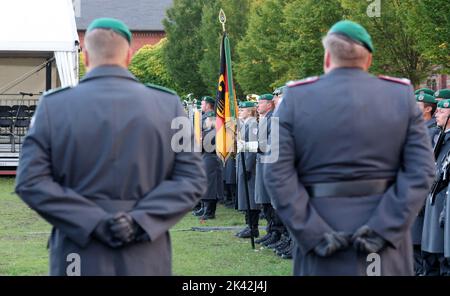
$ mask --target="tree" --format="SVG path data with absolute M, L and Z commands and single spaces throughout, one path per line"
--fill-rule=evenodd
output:
M 285 84 L 288 80 L 294 80 L 311 76 L 320 75 L 323 73 L 323 59 L 324 51 L 321 41 L 333 24 L 342 19 L 344 11 L 338 0 L 293 0 L 286 4 L 283 10 L 283 20 L 281 24 L 282 37 L 277 44 L 276 50 L 269 54 L 269 59 L 274 72 L 279 73 L 279 77 L 273 86 Z
M 175 0 L 172 8 L 168 9 L 166 18 L 163 22 L 167 36 L 167 44 L 164 51 L 164 58 L 169 74 L 173 79 L 175 84 L 175 89 L 181 94 L 194 93 L 199 96 L 206 93 L 206 87 L 199 73 L 199 61 L 203 58 L 202 40 L 198 30 L 202 17 L 202 11 L 203 7 L 208 0 Z
M 410 22 L 424 22 L 414 17 L 416 11 L 420 10 L 420 1 L 414 0 L 403 0 L 381 1 L 381 13 L 380 17 L 368 17 L 367 12 L 367 2 L 363 1 L 345 0 L 340 0 L 342 6 L 348 10 L 347 18 L 357 21 L 367 29 L 371 35 L 375 46 L 373 72 L 389 75 L 406 77 L 410 79 L 414 85 L 418 85 L 423 79 L 429 75 L 431 68 L 431 60 L 421 52 L 419 45 L 419 39 L 427 37 L 421 35 L 415 30 L 416 26 L 412 26 Z
M 226 30 L 230 40 L 233 66 L 235 70 L 239 60 L 239 57 L 236 50 L 237 45 L 244 36 L 248 22 L 248 14 L 250 10 L 250 0 L 211 0 L 204 6 L 202 20 L 199 32 L 202 38 L 203 52 L 203 57 L 199 64 L 200 73 L 206 86 L 210 94 L 215 94 L 217 89 L 220 61 L 220 47 L 223 30 L 218 18 L 221 7 L 227 15 Z M 237 80 L 235 79 L 236 92 L 238 96 L 242 96 L 241 88 Z
M 420 36 L 417 41 L 418 43 L 418 48 L 433 64 L 442 66 L 442 71 L 449 74 L 450 62 L 450 14 L 448 13 L 450 10 L 450 2 L 447 0 L 420 0 L 411 12 L 410 18 L 408 19 L 409 23 L 416 35 Z
M 239 58 L 239 62 L 236 68 L 236 79 L 246 93 L 256 93 L 261 94 L 263 93 L 272 92 L 273 84 L 280 76 L 272 69 L 269 59 L 273 55 L 280 37 L 283 33 L 281 27 L 282 11 L 287 1 L 274 0 L 260 1 L 253 1 L 250 11 L 248 28 L 246 34 L 239 43 L 237 47 L 237 51 Z
M 172 78 L 168 71 L 164 58 L 163 54 L 167 43 L 167 39 L 162 39 L 159 43 L 153 46 L 151 45 L 147 45 L 141 48 L 135 55 L 128 69 L 143 83 L 148 83 L 157 84 L 166 87 L 171 88 L 175 88 L 176 86 Z

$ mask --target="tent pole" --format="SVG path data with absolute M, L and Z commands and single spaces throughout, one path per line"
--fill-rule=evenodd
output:
M 52 59 L 51 59 L 47 61 L 46 68 L 46 91 L 52 89 Z

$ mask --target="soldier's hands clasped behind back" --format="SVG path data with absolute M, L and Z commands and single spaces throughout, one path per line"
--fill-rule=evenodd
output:
M 119 212 L 115 214 L 110 214 L 105 217 L 98 225 L 94 231 L 93 236 L 105 244 L 112 248 L 119 248 L 133 242 L 138 242 L 149 241 L 150 239 L 143 229 L 135 222 L 131 215 L 125 212 Z
M 354 234 L 352 238 L 352 242 L 355 249 L 356 250 L 363 253 L 376 253 L 383 249 L 388 242 L 376 233 L 367 225 L 364 225 L 358 229 Z
M 349 235 L 342 232 L 332 232 L 330 233 L 325 233 L 323 238 L 318 245 L 314 248 L 314 252 L 321 257 L 327 257 L 337 252 L 338 251 L 343 250 L 349 247 L 350 243 Z

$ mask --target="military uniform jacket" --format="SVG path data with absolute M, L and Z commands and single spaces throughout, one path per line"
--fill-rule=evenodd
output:
M 227 160 L 223 171 L 223 177 L 225 184 L 235 185 L 237 183 L 236 176 L 236 159 L 234 156 L 230 156 Z
M 255 194 L 255 200 L 257 204 L 270 204 L 271 202 L 269 194 L 267 192 L 263 178 L 263 171 L 265 167 L 265 163 L 262 162 L 265 154 L 269 153 L 268 148 L 268 138 L 270 134 L 271 128 L 271 119 L 274 111 L 270 111 L 267 115 L 259 120 L 258 133 L 258 151 L 256 159 L 256 171 Z M 262 131 L 265 130 L 265 132 Z
M 445 201 L 447 197 L 447 189 L 448 183 L 440 189 L 436 196 L 435 202 L 432 206 L 428 198 L 426 202 L 425 209 L 422 239 L 422 250 L 431 253 L 444 253 L 444 228 L 440 227 L 439 222 L 439 217 L 443 209 Z M 443 145 L 438 156 L 436 163 L 436 171 L 443 170 L 442 165 L 445 158 L 450 151 L 450 133 L 447 132 L 445 136 Z
M 366 275 L 368 255 L 357 253 L 352 247 L 326 258 L 317 257 L 313 250 L 327 232 L 340 231 L 352 234 L 363 225 L 367 225 L 388 242 L 387 247 L 381 251 L 381 275 L 413 275 L 412 247 L 410 228 L 430 188 L 434 175 L 434 162 L 430 143 L 421 113 L 415 102 L 411 85 L 378 78 L 356 68 L 338 68 L 321 77 L 290 85 L 276 114 L 280 121 L 280 135 L 278 144 L 272 140 L 271 150 L 278 150 L 279 157 L 277 162 L 267 165 L 264 175 L 266 186 L 280 217 L 295 239 L 298 246 L 295 252 L 294 275 Z M 355 197 L 331 197 L 311 198 L 304 187 L 308 184 L 373 179 L 392 179 L 395 183 L 382 195 Z
M 420 211 L 413 224 L 411 232 L 412 234 L 412 240 L 414 245 L 421 245 L 423 228 L 424 218 L 424 211 L 425 205 L 424 203 L 422 210 Z M 433 118 L 425 122 L 432 145 L 433 147 L 434 137 L 439 131 L 439 129 L 436 125 L 436 121 L 434 117 Z
M 203 143 L 204 151 L 202 155 L 203 163 L 207 178 L 207 190 L 201 199 L 208 200 L 217 200 L 218 190 L 221 184 L 218 181 L 222 182 L 222 168 L 219 160 L 216 153 L 215 146 L 215 129 L 211 122 L 213 113 L 208 114 L 204 113 L 202 119 L 202 123 Z
M 255 202 L 255 187 L 256 173 L 255 175 L 256 167 L 256 152 L 251 152 L 247 151 L 243 153 L 247 172 L 251 176 L 248 180 L 248 188 L 250 205 L 250 209 L 253 210 L 259 209 Z M 241 159 L 242 153 L 238 153 L 236 158 L 237 166 L 238 188 L 238 210 L 248 210 L 248 205 L 246 199 L 246 195 L 244 177 L 245 172 L 244 172 Z M 249 118 L 245 123 L 240 126 L 240 134 L 241 139 L 248 143 L 257 139 L 257 126 L 258 124 L 256 118 Z
M 126 69 L 114 66 L 102 66 L 94 69 L 74 88 L 42 96 L 31 127 L 23 145 L 16 183 L 16 193 L 32 208 L 53 226 L 50 242 L 50 275 L 65 275 L 68 263 L 67 256 L 73 253 L 78 254 L 81 260 L 81 275 L 171 275 L 171 245 L 168 231 L 176 223 L 197 203 L 204 191 L 206 180 L 199 153 L 184 152 L 176 153 L 171 148 L 171 138 L 178 130 L 171 129 L 172 118 L 186 116 L 179 99 L 176 95 L 140 84 Z M 151 241 L 131 244 L 119 249 L 112 249 L 93 238 L 92 234 L 98 223 L 109 212 L 113 213 L 126 210 L 147 233 Z

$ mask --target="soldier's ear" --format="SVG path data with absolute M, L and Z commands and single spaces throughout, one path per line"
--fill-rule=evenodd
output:
M 130 64 L 133 57 L 133 52 L 131 46 L 128 50 L 126 62 L 126 63 L 127 68 Z
M 89 69 L 90 65 L 90 58 L 88 52 L 85 50 L 82 51 L 83 56 L 84 64 L 87 69 Z
M 368 71 L 368 70 L 372 64 L 372 54 L 369 54 L 368 58 L 367 58 L 365 70 Z
M 325 50 L 324 61 L 324 73 L 328 73 L 330 71 L 331 65 L 331 56 L 328 50 Z

